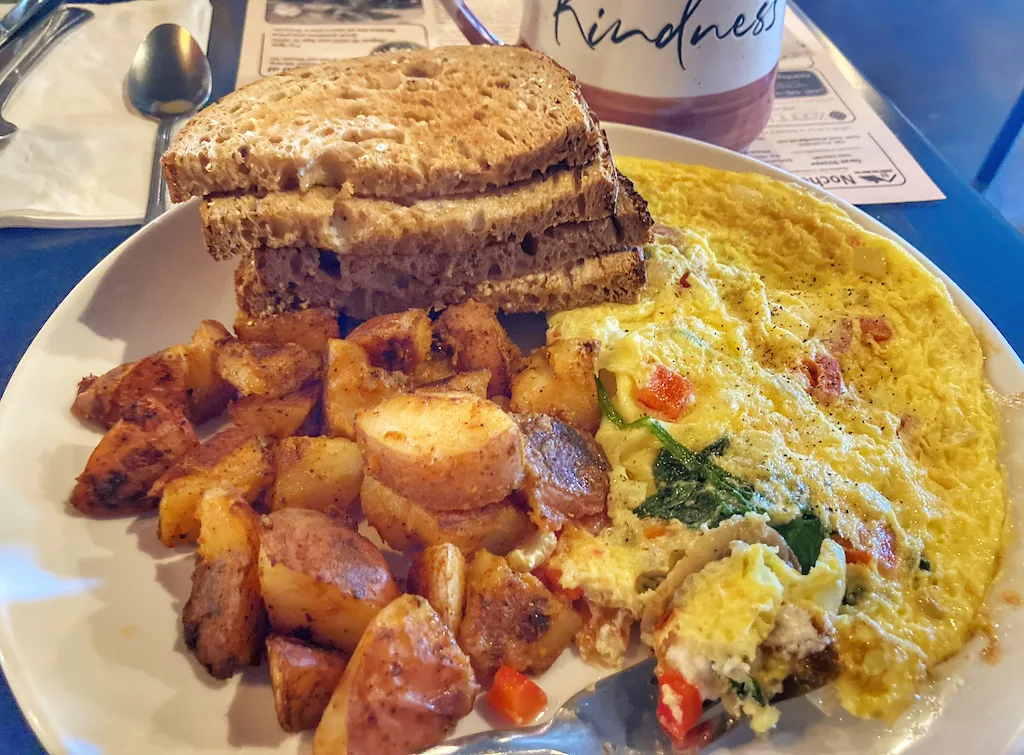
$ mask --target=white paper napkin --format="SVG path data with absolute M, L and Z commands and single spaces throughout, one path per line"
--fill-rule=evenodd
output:
M 91 4 L 86 6 L 96 16 L 74 31 L 32 69 L 3 109 L 4 118 L 18 126 L 19 131 L 6 146 L 0 146 L 0 226 L 64 227 L 113 226 L 140 222 L 144 214 L 157 124 L 138 115 L 126 102 L 123 83 L 137 48 L 152 28 L 168 21 L 187 28 L 206 50 L 212 13 L 209 0 L 138 0 L 112 5 Z M 0 16 L 11 6 L 0 5 Z

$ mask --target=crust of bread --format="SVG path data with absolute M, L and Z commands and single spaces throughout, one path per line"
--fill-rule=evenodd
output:
M 223 193 L 305 190 L 319 186 L 336 187 L 357 196 L 398 198 L 478 192 L 525 180 L 556 165 L 583 166 L 597 155 L 603 137 L 597 120 L 584 100 L 575 77 L 548 57 L 518 46 L 459 46 L 380 55 L 336 61 L 290 70 L 242 87 L 193 117 L 174 139 L 162 162 L 172 201 Z
M 207 252 L 217 259 L 225 259 L 262 248 L 309 247 L 332 251 L 340 255 L 366 256 L 462 254 L 499 241 L 518 243 L 555 225 L 599 220 L 615 213 L 618 185 L 615 168 L 607 149 L 598 158 L 579 168 L 558 167 L 530 179 L 484 193 L 429 198 L 405 202 L 389 199 L 346 196 L 341 190 L 321 186 L 308 191 L 274 192 L 264 196 L 246 195 L 209 198 L 201 207 Z

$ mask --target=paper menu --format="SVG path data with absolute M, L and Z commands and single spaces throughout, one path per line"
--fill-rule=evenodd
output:
M 817 37 L 795 13 L 786 14 L 783 48 L 776 87 L 776 101 L 769 125 L 747 151 L 750 155 L 794 173 L 857 205 L 943 200 L 943 194 L 832 61 Z M 237 79 L 239 86 L 290 67 L 387 50 L 462 44 L 467 42 L 437 0 L 249 0 Z M 508 41 L 517 40 L 523 0 L 472 0 L 469 5 L 493 33 Z
M 776 99 L 771 118 L 764 132 L 747 150 L 749 155 L 792 172 L 856 205 L 943 200 L 944 195 L 832 61 L 817 37 L 796 14 L 787 12 L 782 54 L 776 84 Z

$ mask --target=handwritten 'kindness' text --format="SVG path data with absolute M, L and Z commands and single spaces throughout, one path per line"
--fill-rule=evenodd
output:
M 625 28 L 622 19 L 604 22 L 605 9 L 599 9 L 597 15 L 599 22 L 592 23 L 586 28 L 572 0 L 558 0 L 553 16 L 555 42 L 561 46 L 560 29 L 563 18 L 574 26 L 590 49 L 595 49 L 603 43 L 620 44 L 632 38 L 638 38 L 653 45 L 658 49 L 663 49 L 675 43 L 679 66 L 685 70 L 685 52 L 688 47 L 695 47 L 712 35 L 716 40 L 741 39 L 748 36 L 757 36 L 771 29 L 777 21 L 776 7 L 779 0 L 765 0 L 751 18 L 741 12 L 728 24 L 711 23 L 706 25 L 697 24 L 690 29 L 691 22 L 704 0 L 687 0 L 678 23 L 666 23 L 655 35 L 638 28 Z

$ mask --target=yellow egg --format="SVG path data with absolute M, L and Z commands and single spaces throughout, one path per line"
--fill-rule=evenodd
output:
M 616 409 L 627 422 L 659 412 L 637 398 L 659 365 L 691 381 L 697 401 L 680 418 L 663 424 L 675 439 L 695 451 L 726 435 L 731 444 L 717 462 L 730 475 L 753 485 L 760 512 L 778 526 L 809 510 L 846 549 L 851 561 L 838 572 L 834 565 L 787 587 L 814 604 L 834 603 L 845 587 L 847 601 L 833 610 L 841 670 L 836 686 L 842 705 L 857 715 L 894 719 L 912 702 L 929 669 L 958 651 L 969 635 L 998 565 L 1006 502 L 996 413 L 987 395 L 981 345 L 940 282 L 896 244 L 861 229 L 838 208 L 794 186 L 759 176 L 620 157 L 617 164 L 633 181 L 663 228 L 647 248 L 649 285 L 646 297 L 635 305 L 603 305 L 550 316 L 549 338 L 584 338 L 600 342 L 599 367 Z M 589 600 L 640 614 L 654 585 L 692 544 L 698 531 L 679 522 L 637 517 L 632 511 L 658 489 L 651 467 L 662 445 L 647 429 L 621 429 L 605 419 L 597 436 L 611 463 L 610 528 L 597 536 L 575 529 L 566 534 L 552 560 L 562 572 L 564 585 L 580 587 Z M 754 632 L 735 641 L 753 643 L 763 634 L 753 614 L 778 604 L 778 574 L 765 557 L 765 573 L 750 569 L 743 579 L 722 568 L 717 601 L 693 631 L 727 631 L 732 620 Z

